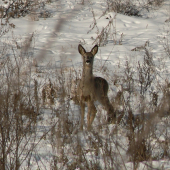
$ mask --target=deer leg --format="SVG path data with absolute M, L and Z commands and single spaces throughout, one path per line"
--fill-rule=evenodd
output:
M 116 121 L 116 113 L 114 108 L 111 104 L 107 96 L 105 96 L 102 101 L 103 102 L 101 102 L 108 114 L 108 119 L 106 120 L 110 123 L 115 123 Z
M 81 105 L 81 121 L 80 130 L 83 130 L 84 120 L 85 107 L 85 103 L 81 102 L 80 107 Z
M 97 110 L 96 109 L 95 104 L 94 106 L 94 102 L 90 101 L 88 101 L 88 108 L 87 121 L 87 126 L 89 131 L 91 128 L 91 124 L 92 124 L 94 119 L 96 115 Z

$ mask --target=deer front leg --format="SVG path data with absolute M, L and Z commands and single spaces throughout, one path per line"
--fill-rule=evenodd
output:
M 87 127 L 89 131 L 91 128 L 91 124 L 92 124 L 94 119 L 96 115 L 96 113 L 97 111 L 93 101 L 88 101 L 88 108 L 87 121 Z
M 81 121 L 80 130 L 83 130 L 84 121 L 84 117 L 85 107 L 85 103 L 81 102 L 80 104 L 81 110 Z

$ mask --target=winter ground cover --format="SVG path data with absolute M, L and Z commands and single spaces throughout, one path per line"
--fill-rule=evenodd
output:
M 140 11 L 140 16 L 127 14 L 113 11 L 111 1 L 95 0 L 87 1 L 63 0 L 61 1 L 52 1 L 41 3 L 24 17 L 2 18 L 1 23 L 0 45 L 1 51 L 0 66 L 1 86 L 1 97 L 0 101 L 1 113 L 0 147 L 1 153 L 1 169 L 170 169 L 169 140 L 169 100 L 170 92 L 169 85 L 170 49 L 169 45 L 170 15 L 170 2 L 166 0 L 159 5 L 149 6 L 152 1 L 133 1 Z M 76 79 L 81 78 L 82 60 L 77 48 L 80 42 L 89 52 L 96 43 L 100 46 L 94 62 L 94 74 L 105 78 L 109 84 L 109 97 L 112 104 L 118 111 L 118 124 L 107 124 L 107 113 L 99 103 L 95 103 L 98 111 L 92 126 L 92 130 L 88 132 L 85 124 L 83 132 L 79 130 L 80 120 L 80 107 L 73 101 Z M 9 3 L 0 2 L 3 6 L 8 7 Z M 141 7 L 141 3 L 146 3 L 148 8 Z

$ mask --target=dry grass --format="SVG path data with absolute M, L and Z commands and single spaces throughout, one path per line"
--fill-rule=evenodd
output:
M 67 68 L 62 65 L 54 70 L 50 70 L 50 74 L 47 70 L 39 71 L 38 65 L 29 50 L 33 50 L 33 43 L 35 34 L 32 34 L 32 41 L 25 42 L 25 44 L 20 44 L 14 39 L 15 45 L 8 45 L 2 44 L 1 48 L 0 75 L 0 141 L 0 169 L 20 169 L 23 164 L 27 162 L 26 169 L 31 169 L 33 161 L 36 162 L 38 169 L 41 165 L 46 169 L 46 165 L 42 162 L 45 160 L 38 150 L 44 143 L 47 148 L 46 142 L 51 149 L 50 158 L 47 162 L 51 169 L 127 169 L 126 162 L 130 161 L 133 165 L 133 169 L 137 169 L 141 161 L 145 165 L 146 169 L 153 169 L 149 162 L 150 160 L 170 159 L 169 150 L 169 115 L 170 107 L 169 103 L 170 89 L 170 85 L 169 80 L 161 78 L 155 67 L 164 67 L 162 62 L 157 66 L 153 59 L 153 55 L 149 48 L 145 48 L 143 55 L 143 60 L 134 65 L 127 60 L 116 68 L 117 72 L 109 71 L 109 66 L 99 60 L 99 64 L 103 75 L 107 80 L 111 86 L 119 87 L 119 90 L 112 92 L 114 94 L 110 98 L 114 107 L 118 110 L 118 123 L 114 125 L 110 125 L 106 123 L 106 114 L 100 105 L 97 106 L 98 112 L 91 131 L 84 130 L 83 132 L 79 132 L 80 120 L 80 114 L 79 106 L 75 104 L 73 99 L 76 87 L 74 81 L 79 80 L 79 68 Z M 96 41 L 100 44 L 109 38 L 103 35 L 101 31 Z M 111 31 L 112 21 L 106 27 L 104 32 Z M 62 22 L 56 28 L 56 30 L 61 30 Z M 165 43 L 165 49 L 169 48 L 168 43 Z M 156 90 L 152 90 L 152 86 L 156 87 Z M 42 132 L 39 127 L 43 127 Z M 160 78 L 155 79 L 156 75 Z M 103 36 L 104 40 L 100 41 Z M 164 51 L 169 55 L 168 51 Z
M 50 165 L 52 169 L 57 169 L 59 165 L 63 168 L 70 169 L 80 168 L 93 169 L 126 169 L 125 161 L 129 161 L 133 162 L 133 169 L 137 169 L 140 162 L 151 160 L 158 160 L 165 157 L 169 159 L 168 147 L 169 137 L 167 132 L 169 128 L 168 122 L 169 114 L 169 84 L 167 80 L 163 84 L 155 81 L 154 77 L 158 74 L 155 68 L 155 64 L 153 60 L 153 56 L 149 49 L 145 50 L 143 61 L 138 62 L 138 65 L 135 67 L 127 61 L 118 69 L 125 70 L 121 74 L 113 73 L 117 76 L 111 76 L 106 64 L 103 74 L 109 82 L 121 87 L 119 91 L 111 97 L 112 104 L 118 111 L 122 115 L 118 115 L 119 123 L 113 126 L 106 123 L 106 115 L 102 108 L 98 105 L 98 112 L 92 129 L 89 133 L 86 129 L 82 132 L 79 131 L 80 122 L 79 107 L 74 104 L 70 95 L 72 90 L 72 83 L 79 78 L 79 69 L 73 68 L 70 69 L 63 66 L 59 69 L 51 71 L 50 74 L 54 78 L 43 76 L 41 72 L 37 72 L 37 78 L 32 78 L 32 73 L 35 73 L 31 67 L 35 67 L 35 65 L 29 63 L 35 61 L 30 56 L 28 61 L 25 52 L 23 57 L 23 50 L 12 47 L 12 51 L 18 50 L 16 57 L 16 53 L 12 53 L 12 57 L 7 55 L 11 51 L 10 47 L 3 47 L 2 51 L 4 51 L 1 62 L 1 98 L 0 102 L 1 118 L 0 144 L 1 144 L 1 169 L 12 168 L 18 169 L 25 160 L 32 160 L 34 154 L 38 154 L 36 149 L 41 146 L 41 142 L 48 140 L 50 145 L 53 149 Z M 37 129 L 40 122 L 47 121 L 40 118 L 46 113 L 46 108 L 50 109 L 50 126 L 40 137 Z M 160 91 L 151 91 L 152 84 L 158 87 Z M 159 141 L 161 132 L 164 134 L 165 141 Z M 30 142 L 40 140 L 37 144 L 30 145 Z M 160 124 L 164 127 L 162 132 L 162 128 L 159 129 Z M 54 107 L 57 101 L 59 107 Z M 159 152 L 154 151 L 159 147 Z M 48 72 L 42 72 L 48 75 Z M 24 157 L 22 153 L 26 153 Z
M 159 7 L 163 4 L 164 0 L 149 0 L 143 1 L 127 0 L 106 0 L 107 7 L 107 11 L 114 11 L 115 13 L 119 13 L 130 16 L 134 16 L 141 17 L 143 16 L 143 11 L 148 12 Z

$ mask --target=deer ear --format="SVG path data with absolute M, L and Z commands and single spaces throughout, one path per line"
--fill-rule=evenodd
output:
M 91 49 L 91 53 L 93 54 L 93 57 L 98 51 L 98 45 L 96 45 Z
M 84 55 L 86 52 L 86 51 L 80 43 L 78 46 L 78 50 L 81 55 L 84 56 Z

